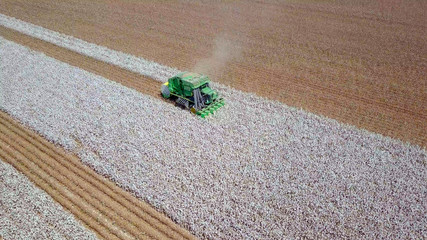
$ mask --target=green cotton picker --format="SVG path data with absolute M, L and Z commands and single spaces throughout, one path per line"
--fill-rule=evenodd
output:
M 192 112 L 204 118 L 210 114 L 213 114 L 214 112 L 225 104 L 223 99 L 218 97 L 218 92 L 210 88 L 209 84 L 210 80 L 207 76 L 196 73 L 186 72 L 182 72 L 168 80 L 168 82 L 164 83 L 161 88 L 161 93 L 164 98 L 173 100 L 179 106 L 183 108 L 188 109 Z

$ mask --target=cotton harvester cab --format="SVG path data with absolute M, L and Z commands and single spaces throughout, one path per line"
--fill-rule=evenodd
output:
M 218 97 L 218 92 L 210 88 L 209 84 L 210 80 L 207 76 L 195 73 L 187 72 L 183 72 L 169 79 L 168 82 L 164 83 L 161 88 L 162 97 L 175 101 L 176 104 L 204 118 L 208 115 L 213 113 L 225 104 L 223 99 Z

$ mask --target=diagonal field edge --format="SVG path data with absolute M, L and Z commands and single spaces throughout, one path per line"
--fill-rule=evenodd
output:
M 163 82 L 180 71 L 176 69 L 166 66 L 138 57 L 91 43 L 71 36 L 53 31 L 3 14 L 0 14 L 0 25 L 34 37 L 65 48 L 93 58 L 102 61 L 121 67 L 130 71 L 135 72 L 154 79 Z
M 172 238 L 193 239 L 195 238 L 187 232 L 177 226 L 169 219 L 161 215 L 149 206 L 143 205 L 144 202 L 135 201 L 133 197 L 128 195 L 126 191 L 123 190 L 111 182 L 103 179 L 98 175 L 94 173 L 92 169 L 85 168 L 86 166 L 81 164 L 79 159 L 73 157 L 73 156 L 62 153 L 55 148 L 49 147 L 47 141 L 44 139 L 24 128 L 19 128 L 19 125 L 4 112 L 0 111 L 0 128 L 4 123 L 11 133 L 15 134 L 29 143 L 33 144 L 35 148 L 39 150 L 51 158 L 54 159 L 64 166 L 76 175 L 82 178 L 89 183 L 98 188 L 103 190 L 103 192 L 111 198 L 120 203 L 133 213 L 155 225 L 162 232 Z M 167 231 L 166 227 L 171 228 L 176 235 Z M 141 211 L 149 216 L 143 216 L 140 211 Z M 165 225 L 160 226 L 157 222 Z
M 67 189 L 76 193 L 77 196 L 94 209 L 104 214 L 109 221 L 113 220 L 116 226 L 119 227 L 124 232 L 126 231 L 129 235 L 137 237 L 142 232 L 137 229 L 141 225 L 137 225 L 122 214 L 126 214 L 126 210 L 122 212 L 123 208 L 120 210 L 120 206 L 115 208 L 111 206 L 112 201 L 104 197 L 104 193 L 90 185 L 82 185 L 83 181 L 73 174 L 65 167 L 58 164 L 55 160 L 56 159 L 48 157 L 54 161 L 47 161 L 45 153 L 34 151 L 33 146 L 31 143 L 24 141 L 16 141 L 11 139 L 16 139 L 15 133 L 10 132 L 4 135 L 10 139 L 4 140 L 5 142 L 12 141 L 14 142 L 9 144 L 16 150 L 20 151 L 25 156 L 38 166 L 45 172 L 51 176 L 54 181 L 58 181 Z M 11 131 L 0 122 L 0 140 L 2 137 L 4 132 Z M 148 228 L 144 228 L 146 233 L 156 238 L 156 235 L 152 235 L 154 231 L 153 231 L 148 224 Z M 44 159 L 46 161 L 41 161 L 40 159 Z M 96 204 L 100 202 L 105 204 Z M 113 211 L 108 209 L 116 209 Z
M 9 146 L 6 148 L 0 148 L 0 156 L 3 158 L 30 178 L 42 189 L 46 191 L 50 195 L 57 201 L 71 212 L 78 218 L 82 217 L 82 214 L 86 214 L 91 217 L 94 224 L 100 223 L 98 225 L 103 226 L 102 230 L 96 230 L 95 233 L 106 236 L 106 238 L 123 239 L 126 233 L 122 231 L 109 221 L 100 217 L 102 216 L 101 212 L 94 208 L 90 208 L 91 204 L 84 200 L 82 201 L 76 201 L 80 198 L 76 196 L 76 192 L 69 189 L 59 181 L 54 180 L 54 177 L 47 172 L 41 167 L 33 162 L 34 159 L 30 159 L 28 151 L 24 150 L 24 148 L 15 146 L 14 141 L 7 137 L 5 133 L 0 132 L 0 144 Z M 37 180 L 39 178 L 43 182 L 50 186 L 55 191 L 59 193 L 59 195 L 52 195 L 51 189 L 39 184 Z M 30 169 L 29 172 L 19 168 L 19 164 L 23 166 L 27 169 Z M 63 200 L 60 198 L 67 199 L 72 205 L 72 207 Z M 96 226 L 88 224 L 92 230 L 97 228 Z M 80 214 L 76 214 L 76 210 L 81 212 Z M 85 224 L 89 221 L 84 220 Z
M 132 72 L 146 76 L 160 82 L 164 82 L 172 76 L 176 75 L 180 70 L 151 61 L 143 58 L 88 42 L 78 38 L 51 30 L 10 16 L 5 15 L 0 13 L 0 25 L 30 36 L 53 44 L 95 59 L 101 61 L 114 65 Z M 223 90 L 227 90 L 233 92 L 241 92 L 241 91 L 216 82 L 212 82 L 212 85 Z M 391 138 L 380 133 L 375 133 L 384 137 Z M 257 98 L 266 99 L 263 97 L 257 96 Z M 325 115 L 320 117 L 328 119 Z M 412 145 L 414 143 L 406 142 Z M 288 107 L 286 104 L 280 103 L 284 105 Z M 425 146 L 420 147 L 425 148 Z
M 419 148 L 363 131 L 276 103 L 228 89 L 221 89 L 230 104 L 207 121 L 195 117 L 162 101 L 157 100 L 90 73 L 63 63 L 8 41 L 0 41 L 1 64 L 4 99 L 0 107 L 50 140 L 78 152 L 83 162 L 162 210 L 179 223 L 187 227 L 203 238 L 246 239 L 250 238 L 269 239 L 297 238 L 303 236 L 325 238 L 336 236 L 355 238 L 362 233 L 373 238 L 401 238 L 423 236 L 425 221 L 421 214 L 425 211 L 421 202 L 426 176 L 425 167 L 426 153 Z M 82 143 L 83 149 L 76 149 L 73 138 Z
M 24 159 L 21 154 L 22 153 L 17 152 L 11 153 L 12 150 L 6 151 L 8 148 L 4 149 L 0 148 L 0 157 L 8 163 L 12 165 L 20 172 L 25 174 L 38 187 L 54 198 L 56 202 L 57 202 L 67 209 L 77 218 L 81 219 L 84 224 L 87 228 L 91 230 L 99 236 L 104 237 L 107 239 L 113 239 L 113 235 L 107 234 L 106 229 L 102 229 L 100 224 L 94 222 L 90 225 L 87 224 L 91 218 L 86 212 L 81 210 L 80 207 L 76 206 L 72 201 L 63 195 L 50 183 L 39 176 L 38 172 L 24 164 L 20 159 Z M 1 139 L 0 141 L 2 143 L 3 143 Z
M 0 240 L 2 236 L 8 239 L 44 239 L 97 239 L 93 233 L 84 227 L 84 224 L 80 223 L 72 214 L 67 211 L 49 195 L 41 189 L 26 176 L 18 171 L 12 166 L 8 162 L 2 155 L 0 158 L 0 217 Z M 0 149 L 0 156 L 1 152 L 2 146 Z

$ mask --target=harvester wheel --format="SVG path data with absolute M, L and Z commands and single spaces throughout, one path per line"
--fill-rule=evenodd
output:
M 190 107 L 190 102 L 184 99 L 180 98 L 179 97 L 176 101 L 176 104 L 181 107 L 185 109 L 189 109 Z
M 163 97 L 168 99 L 169 97 L 170 99 L 170 94 L 169 87 L 166 85 L 162 85 L 161 90 L 162 95 Z

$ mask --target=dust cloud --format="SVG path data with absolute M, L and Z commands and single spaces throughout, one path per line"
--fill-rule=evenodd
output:
M 193 72 L 202 73 L 211 76 L 221 76 L 225 70 L 228 63 L 241 57 L 243 48 L 227 34 L 221 34 L 215 38 L 212 52 L 210 56 L 202 59 L 198 61 L 195 65 L 192 70 Z
M 230 68 L 228 67 L 231 63 L 244 62 L 244 59 L 252 47 L 251 44 L 254 33 L 257 33 L 264 29 L 265 26 L 270 26 L 272 22 L 271 12 L 274 8 L 274 6 L 269 7 L 237 1 L 221 3 L 214 11 L 219 17 L 219 22 L 211 25 L 218 26 L 211 45 L 210 49 L 199 49 L 203 51 L 209 50 L 209 54 L 198 59 L 191 70 L 200 73 L 208 75 L 212 80 L 216 81 L 224 77 L 229 75 Z M 253 20 L 256 15 L 256 21 Z M 254 23 L 248 25 L 248 22 Z

